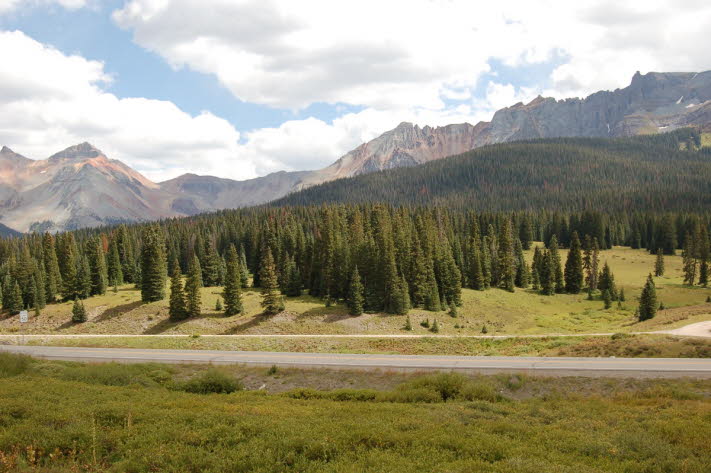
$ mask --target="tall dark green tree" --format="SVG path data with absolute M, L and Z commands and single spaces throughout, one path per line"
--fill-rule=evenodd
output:
M 88 263 L 90 271 L 91 287 L 91 295 L 102 295 L 106 293 L 107 283 L 107 274 L 105 257 L 101 240 L 97 236 L 87 242 L 86 250 Z
M 661 247 L 657 252 L 654 269 L 654 273 L 656 277 L 660 277 L 664 275 L 665 269 L 665 265 L 663 253 Z
M 280 293 L 275 263 L 272 254 L 271 249 L 268 248 L 262 252 L 263 256 L 260 266 L 260 273 L 261 295 L 262 299 L 261 304 L 265 314 L 272 315 L 281 312 L 284 308 L 282 297 Z
M 62 282 L 60 270 L 58 262 L 54 237 L 48 233 L 43 234 L 42 244 L 45 274 L 45 298 L 47 302 L 56 302 L 57 299 L 62 289 Z
M 188 315 L 186 307 L 186 302 L 180 265 L 175 262 L 170 284 L 169 309 L 169 316 L 170 320 L 177 321 L 186 319 Z
M 550 240 L 548 252 L 553 271 L 553 275 L 555 283 L 555 293 L 563 293 L 565 290 L 565 285 L 558 245 L 558 241 L 556 235 L 553 235 Z
M 159 301 L 165 298 L 165 292 L 167 267 L 164 236 L 159 227 L 152 225 L 145 228 L 142 235 L 141 264 L 141 290 L 142 300 L 145 302 Z
M 575 230 L 572 235 L 571 243 L 565 266 L 565 286 L 566 292 L 573 294 L 579 294 L 583 286 L 583 263 L 581 249 L 581 244 L 577 233 Z
M 512 226 L 511 220 L 506 219 L 499 240 L 498 254 L 499 260 L 498 264 L 499 274 L 499 281 L 500 287 L 510 292 L 514 292 L 516 271 L 516 263 L 514 249 Z
M 614 276 L 607 262 L 606 261 L 600 274 L 599 279 L 598 289 L 603 293 L 607 289 L 610 293 L 613 300 L 617 299 L 617 290 Z
M 87 321 L 87 315 L 85 307 L 82 301 L 78 297 L 74 302 L 72 310 L 72 322 L 77 323 L 82 323 Z
M 223 296 L 225 304 L 225 316 L 232 316 L 243 312 L 243 306 L 241 292 L 241 278 L 240 259 L 234 245 L 230 245 L 227 255 L 226 264 L 225 284 L 224 289 Z
M 349 314 L 356 316 L 363 314 L 364 294 L 364 288 L 356 265 L 350 280 L 347 302 L 349 310 Z
M 184 289 L 185 293 L 185 303 L 187 315 L 189 317 L 196 317 L 200 316 L 202 306 L 200 289 L 202 288 L 202 273 L 199 259 L 195 254 L 190 263 Z
M 656 314 L 658 307 L 656 292 L 656 288 L 651 274 L 650 273 L 642 291 L 640 298 L 638 312 L 640 321 L 647 320 L 653 318 Z

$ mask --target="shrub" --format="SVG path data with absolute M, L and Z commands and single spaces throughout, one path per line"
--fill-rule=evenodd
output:
M 463 386 L 460 393 L 460 397 L 465 400 L 470 401 L 480 400 L 484 401 L 495 402 L 501 400 L 501 396 L 496 392 L 494 387 L 489 384 L 481 382 L 469 382 Z
M 397 388 L 402 390 L 415 389 L 419 389 L 423 388 L 428 389 L 438 394 L 442 401 L 455 398 L 459 395 L 464 385 L 469 381 L 467 377 L 457 373 L 439 373 L 430 375 L 423 376 L 403 384 Z
M 155 387 L 170 381 L 171 374 L 163 368 L 157 368 L 153 365 L 138 364 L 103 363 L 101 364 L 70 364 L 63 370 L 57 373 L 58 377 L 62 379 L 100 385 L 119 386 L 139 385 L 146 387 Z
M 32 358 L 28 356 L 9 353 L 0 352 L 0 378 L 20 375 L 26 372 L 29 368 L 32 362 Z
M 233 377 L 221 370 L 215 368 L 211 368 L 200 375 L 196 377 L 178 385 L 178 389 L 191 393 L 204 394 L 216 393 L 221 394 L 228 394 L 243 389 L 242 383 Z

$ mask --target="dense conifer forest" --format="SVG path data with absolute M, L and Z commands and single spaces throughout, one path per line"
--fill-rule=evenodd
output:
M 40 312 L 46 304 L 62 300 L 78 300 L 109 291 L 126 282 L 139 286 L 144 302 L 170 298 L 171 318 L 179 320 L 200 314 L 200 286 L 224 287 L 225 315 L 235 315 L 241 312 L 240 289 L 250 285 L 261 288 L 265 314 L 280 312 L 284 296 L 299 295 L 306 291 L 328 303 L 345 300 L 354 316 L 365 311 L 405 314 L 410 307 L 454 311 L 461 302 L 461 288 L 515 290 L 528 287 L 549 295 L 565 292 L 597 291 L 615 301 L 618 296 L 610 269 L 599 265 L 599 254 L 614 245 L 627 245 L 663 255 L 683 252 L 688 285 L 707 285 L 711 214 L 655 213 L 606 214 L 592 211 L 567 214 L 556 212 L 477 213 L 440 207 L 397 207 L 384 204 L 335 205 L 321 206 L 251 208 L 145 224 L 99 229 L 87 229 L 55 235 L 38 233 L 0 241 L 0 276 L 3 308 L 13 314 L 24 308 Z M 535 250 L 533 264 L 527 265 L 522 253 L 538 240 L 545 243 Z M 560 247 L 572 248 L 565 262 L 557 252 Z M 81 323 L 81 304 L 77 304 L 77 321 Z
M 702 147 L 699 132 L 693 129 L 682 129 L 669 133 L 618 139 L 566 138 L 516 142 L 482 147 L 460 155 L 409 168 L 402 168 L 337 180 L 297 192 L 275 202 L 276 205 L 307 205 L 338 202 L 345 203 L 381 202 L 393 204 L 438 205 L 453 208 L 487 212 L 496 211 L 537 211 L 544 209 L 551 211 L 576 212 L 592 209 L 611 212 L 648 211 L 705 211 L 711 204 L 711 149 Z

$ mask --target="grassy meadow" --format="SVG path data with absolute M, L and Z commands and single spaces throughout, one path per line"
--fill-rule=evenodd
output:
M 202 288 L 203 316 L 176 323 L 168 321 L 168 300 L 143 305 L 140 300 L 140 291 L 129 285 L 85 301 L 89 321 L 83 324 L 71 323 L 71 302 L 48 305 L 38 317 L 31 316 L 29 323 L 21 328 L 18 316 L 4 316 L 0 322 L 0 333 L 109 334 L 396 334 L 408 333 L 426 335 L 431 332 L 420 324 L 428 320 L 431 325 L 437 319 L 441 334 L 478 335 L 486 327 L 486 334 L 554 334 L 603 333 L 662 330 L 711 319 L 711 305 L 705 302 L 711 294 L 711 288 L 687 287 L 682 284 L 680 256 L 666 256 L 666 275 L 656 279 L 659 300 L 667 307 L 653 319 L 639 324 L 634 316 L 636 301 L 647 274 L 653 269 L 654 257 L 641 250 L 619 247 L 601 254 L 601 264 L 608 261 L 620 287 L 624 289 L 626 301 L 605 310 L 599 297 L 589 302 L 586 294 L 543 296 L 531 290 L 518 290 L 512 293 L 496 289 L 485 291 L 463 290 L 463 306 L 459 308 L 457 319 L 444 312 L 435 313 L 413 308 L 409 315 L 413 328 L 412 332 L 404 332 L 406 317 L 383 314 L 364 314 L 358 317 L 350 317 L 342 303 L 326 307 L 323 301 L 306 295 L 286 299 L 286 311 L 270 318 L 262 316 L 258 289 L 248 288 L 243 293 L 245 313 L 229 318 L 215 310 L 216 300 L 221 297 L 221 287 Z M 567 251 L 562 249 L 561 256 L 564 262 Z
M 359 373 L 318 371 L 318 376 L 303 377 L 298 370 L 221 369 L 156 365 L 93 365 L 40 361 L 0 353 L 0 472 L 114 471 L 119 472 L 370 472 L 565 472 L 706 472 L 711 461 L 711 414 L 711 382 L 684 380 L 542 379 L 513 375 L 463 377 L 455 374 L 415 375 L 384 373 L 364 379 Z

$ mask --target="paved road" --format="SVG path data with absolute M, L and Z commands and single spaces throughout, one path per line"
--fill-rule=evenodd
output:
M 48 359 L 99 362 L 115 361 L 120 362 L 204 363 L 221 364 L 240 364 L 266 366 L 319 367 L 350 369 L 413 370 L 453 370 L 473 372 L 527 372 L 533 374 L 561 375 L 651 377 L 684 377 L 711 378 L 711 359 L 637 358 L 557 358 L 535 357 L 499 357 L 350 354 L 299 353 L 228 351 L 101 348 L 0 345 L 0 351 L 28 354 L 35 357 Z

